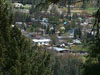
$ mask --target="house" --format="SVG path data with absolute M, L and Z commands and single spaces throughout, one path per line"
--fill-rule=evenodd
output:
M 44 18 L 43 17 L 42 22 L 46 22 L 47 23 L 48 22 L 48 18 Z
M 14 24 L 18 25 L 22 25 L 24 23 L 22 22 L 17 22 Z
M 77 39 L 74 39 L 73 42 L 75 44 L 81 44 L 81 41 Z
M 13 3 L 13 5 L 16 9 L 17 8 L 23 7 L 23 4 L 19 3 Z
M 64 25 L 68 24 L 66 23 L 68 22 L 64 22 Z
M 57 44 L 62 43 L 66 43 L 67 41 L 66 42 L 67 37 L 65 36 L 57 36 L 56 42 Z
M 41 38 L 39 39 L 34 39 L 32 40 L 34 44 L 34 45 L 41 46 L 49 46 L 51 41 L 50 39 L 44 39 L 46 38 L 42 39 Z
M 69 35 L 68 38 L 74 38 L 74 35 L 75 29 L 72 29 L 68 31 Z
M 65 48 L 55 47 L 50 47 L 47 49 L 53 50 L 60 53 L 69 52 L 71 52 L 71 50 Z
M 35 18 L 31 18 L 31 20 L 32 22 L 37 21 L 39 21 Z
M 16 22 L 15 25 L 17 25 L 18 28 L 23 29 L 27 27 L 27 24 L 22 22 Z
M 46 32 L 44 31 L 46 30 L 40 28 L 34 31 L 39 35 L 40 35 L 44 36 Z

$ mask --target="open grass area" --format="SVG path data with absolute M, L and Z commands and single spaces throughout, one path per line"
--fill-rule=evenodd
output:
M 84 11 L 82 10 L 78 10 L 74 9 L 70 11 L 73 13 L 82 13 Z
M 86 12 L 92 14 L 98 10 L 98 8 L 96 7 L 87 7 L 86 9 L 78 8 L 79 9 L 73 8 L 71 11 L 71 13 L 81 13 Z M 61 11 L 66 11 L 67 13 L 67 8 L 63 7 L 65 8 L 61 8 Z
M 84 45 L 73 45 L 72 47 L 71 45 L 71 50 L 78 51 L 87 51 L 89 49 L 82 46 Z
M 97 11 L 99 9 L 97 8 L 93 8 L 89 7 L 89 8 L 84 9 L 89 13 L 91 14 Z
M 75 10 L 75 9 L 70 11 L 73 13 L 81 13 L 86 12 L 90 14 L 96 13 L 95 12 L 99 9 L 97 8 L 87 8 L 85 9 Z

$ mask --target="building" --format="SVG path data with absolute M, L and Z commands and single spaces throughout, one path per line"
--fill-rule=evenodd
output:
M 55 51 L 59 53 L 70 52 L 72 51 L 70 50 L 65 48 L 55 47 L 48 47 L 48 49 Z
M 81 44 L 81 41 L 77 39 L 74 39 L 73 42 L 75 44 Z
M 62 43 L 66 43 L 67 41 L 66 42 L 67 38 L 66 36 L 57 36 L 56 42 L 57 44 Z
M 13 3 L 13 5 L 15 8 L 19 8 L 23 7 L 23 4 L 19 3 Z
M 33 39 L 33 41 L 34 45 L 41 46 L 49 46 L 51 41 L 50 39 Z

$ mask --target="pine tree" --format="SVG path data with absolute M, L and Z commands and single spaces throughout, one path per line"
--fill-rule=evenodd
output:
M 0 75 L 33 75 L 34 72 L 34 75 L 52 75 L 51 69 L 49 69 L 49 64 L 50 66 L 49 60 L 50 62 L 50 56 L 47 52 L 43 52 L 42 54 L 42 51 L 39 49 L 37 52 L 35 49 L 29 41 L 29 40 L 24 37 L 21 33 L 21 32 L 16 26 L 12 27 L 11 28 L 12 20 L 12 15 L 10 15 L 10 9 L 6 1 L 7 0 L 0 0 Z M 38 65 L 33 65 L 34 63 Z
M 9 48 L 10 34 L 9 33 L 10 33 L 10 25 L 11 25 L 11 22 L 10 22 L 11 21 L 10 17 L 9 17 L 10 15 L 8 15 L 9 13 L 7 8 L 8 7 L 8 4 L 5 3 L 5 5 L 3 0 L 0 0 L 0 52 L 1 54 L 0 54 L 0 72 L 1 72 L 1 74 L 4 74 L 5 73 L 6 59 L 7 59 L 6 57 L 7 57 L 7 48 Z M 6 58 L 6 59 L 5 59 Z
M 52 69 L 51 64 L 51 58 L 50 54 L 47 53 L 47 51 L 40 48 L 36 48 L 36 50 L 34 52 L 33 58 L 34 56 L 33 60 L 32 67 L 32 75 L 53 75 L 52 71 L 51 67 Z M 40 51 L 41 50 L 43 51 Z M 39 55 L 38 56 L 38 54 L 39 54 Z
M 89 50 L 90 48 L 89 52 L 86 63 L 84 66 L 84 70 L 83 75 L 100 75 L 100 8 L 99 8 L 95 15 L 95 22 L 92 32 L 94 32 L 94 38 L 90 41 L 89 46 L 90 44 L 90 47 Z

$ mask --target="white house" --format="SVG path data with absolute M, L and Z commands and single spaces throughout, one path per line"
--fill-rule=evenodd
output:
M 55 47 L 48 47 L 48 49 L 53 50 L 59 52 L 70 52 L 70 50 L 65 48 Z
M 34 45 L 41 46 L 49 46 L 51 41 L 50 39 L 33 39 L 33 41 Z
M 81 41 L 77 39 L 76 39 L 72 41 L 74 42 L 73 43 L 77 44 L 81 44 Z
M 14 24 L 18 25 L 22 25 L 24 23 L 22 22 L 17 22 Z
M 19 3 L 13 3 L 14 7 L 18 8 L 23 7 L 23 4 Z

